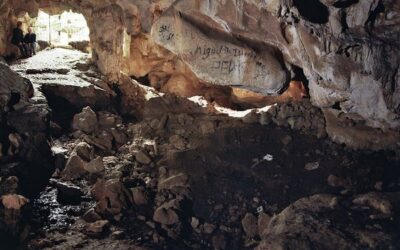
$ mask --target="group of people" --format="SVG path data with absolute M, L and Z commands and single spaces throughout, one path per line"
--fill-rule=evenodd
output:
M 35 50 L 36 42 L 36 35 L 33 31 L 32 27 L 28 27 L 28 32 L 24 37 L 24 34 L 22 28 L 22 22 L 18 21 L 20 22 L 17 22 L 17 27 L 13 29 L 12 39 L 11 42 L 18 47 L 21 53 L 22 57 L 31 57 L 31 56 L 36 54 Z

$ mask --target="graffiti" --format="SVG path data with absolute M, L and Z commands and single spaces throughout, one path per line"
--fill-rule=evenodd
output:
M 267 70 L 265 65 L 261 62 L 257 61 L 255 66 L 255 70 L 254 79 L 257 80 L 260 78 L 264 79 L 267 73 L 266 72 L 266 70 Z
M 228 46 L 224 45 L 220 45 L 219 47 L 200 46 L 196 46 L 194 50 L 189 53 L 192 55 L 201 55 L 201 59 L 206 59 L 213 55 L 223 55 L 235 57 L 245 56 L 254 59 L 256 58 L 256 53 L 252 51 L 238 48 L 232 48 Z
M 212 62 L 211 67 L 212 71 L 222 74 L 231 74 L 232 72 L 236 72 L 240 75 L 241 74 L 243 70 L 243 66 L 241 62 L 240 61 L 236 61 L 231 59 L 232 60 L 217 60 Z
M 163 24 L 165 25 L 161 25 L 159 29 L 159 33 L 162 40 L 169 41 L 173 39 L 175 35 L 174 33 L 170 31 L 170 27 L 171 26 Z
M 237 47 L 233 47 L 228 45 L 213 46 L 202 46 L 198 45 L 189 52 L 191 56 L 204 61 L 208 64 L 212 72 L 214 73 L 226 75 L 236 74 L 241 77 L 245 72 L 246 68 L 252 71 L 251 77 L 256 81 L 263 81 L 266 77 L 268 73 L 267 70 L 267 66 L 263 62 L 258 60 L 256 54 L 254 51 L 242 49 Z
M 229 54 L 230 52 L 230 48 L 222 45 L 218 48 L 216 48 L 197 46 L 196 48 L 192 53 L 191 51 L 191 55 L 200 55 L 202 56 L 201 59 L 207 59 L 209 56 L 214 55 L 221 55 L 222 53 Z

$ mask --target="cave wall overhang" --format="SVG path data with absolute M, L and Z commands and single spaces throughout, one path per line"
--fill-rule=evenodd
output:
M 339 1 L 323 0 L 303 1 L 297 0 L 245 1 L 221 0 L 202 1 L 198 0 L 134 0 L 99 1 L 89 0 L 51 1 L 47 0 L 13 1 L 0 0 L 2 26 L 0 30 L 0 54 L 4 54 L 6 40 L 4 36 L 12 25 L 9 20 L 27 11 L 33 17 L 39 8 L 54 14 L 69 9 L 83 14 L 87 18 L 93 50 L 93 57 L 100 70 L 112 80 L 118 81 L 120 72 L 137 77 L 147 76 L 152 85 L 163 91 L 176 93 L 185 96 L 201 94 L 200 81 L 220 85 L 233 85 L 266 94 L 280 93 L 295 75 L 294 68 L 301 68 L 308 81 L 308 86 L 313 104 L 326 110 L 340 110 L 332 113 L 342 120 L 344 116 L 356 124 L 383 130 L 398 130 L 400 109 L 399 59 L 400 37 L 400 2 L 393 0 Z

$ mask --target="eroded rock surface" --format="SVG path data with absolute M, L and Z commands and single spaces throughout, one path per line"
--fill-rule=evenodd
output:
M 330 195 L 316 195 L 306 198 L 302 198 L 283 210 L 280 214 L 276 215 L 270 222 L 268 226 L 262 229 L 261 233 L 263 240 L 257 249 L 280 249 L 284 248 L 293 249 L 309 249 L 313 248 L 322 249 L 360 249 L 364 248 L 385 249 L 394 249 L 399 247 L 399 235 L 386 234 L 382 232 L 376 233 L 382 225 L 382 221 L 372 219 L 379 215 L 390 216 L 392 208 L 392 202 L 398 204 L 399 195 L 394 193 L 390 194 L 378 193 L 380 194 L 364 194 L 357 197 L 353 198 L 352 205 L 343 205 L 349 202 L 341 198 Z M 357 226 L 354 222 L 356 220 L 365 221 L 364 226 Z M 349 240 L 349 236 L 355 240 L 353 241 Z
M 354 146 L 361 148 L 385 148 L 395 146 L 392 140 L 382 140 L 374 144 L 374 140 L 348 132 L 355 127 L 363 126 L 372 133 L 384 132 L 383 137 L 389 138 L 394 130 L 398 136 L 399 120 L 399 29 L 399 3 L 393 0 L 377 1 L 311 1 L 307 2 L 275 0 L 266 2 L 257 2 L 249 0 L 239 2 L 215 0 L 211 1 L 186 0 L 166 1 L 88 1 L 54 1 L 36 0 L 11 2 L 4 0 L 0 4 L 2 11 L 2 28 L 0 32 L 0 54 L 4 55 L 13 50 L 6 38 L 15 22 L 15 17 L 27 21 L 21 17 L 27 12 L 34 18 L 39 8 L 53 14 L 70 9 L 82 13 L 86 18 L 89 26 L 93 59 L 100 71 L 113 81 L 119 81 L 122 73 L 143 80 L 159 90 L 184 96 L 202 95 L 223 105 L 232 106 L 245 99 L 247 104 L 257 102 L 253 94 L 237 91 L 228 86 L 244 88 L 266 94 L 278 94 L 287 88 L 290 80 L 297 79 L 307 83 L 313 105 L 326 109 L 335 109 L 352 122 L 344 122 L 337 116 L 333 118 L 339 126 L 350 129 L 331 129 L 329 134 L 334 141 L 347 143 L 359 140 Z M 131 100 L 137 90 L 125 86 L 123 91 Z M 315 9 L 315 13 L 308 10 Z
M 156 22 L 152 28 L 152 35 L 156 42 L 181 56 L 188 64 L 198 77 L 207 81 L 222 84 L 239 85 L 253 90 L 259 88 L 258 92 L 276 92 L 286 84 L 285 71 L 291 70 L 293 78 L 297 67 L 301 67 L 309 82 L 310 95 L 314 105 L 326 108 L 336 105 L 342 112 L 354 115 L 349 119 L 363 119 L 369 127 L 398 129 L 399 124 L 398 95 L 398 72 L 399 58 L 398 29 L 390 26 L 399 22 L 396 1 L 386 1 L 382 2 L 372 1 L 343 4 L 332 2 L 269 1 L 268 3 L 255 3 L 247 0 L 241 3 L 214 1 L 210 2 L 194 1 L 176 1 Z M 334 139 L 342 136 L 355 140 L 359 139 L 344 131 L 335 130 L 331 134 Z M 246 83 L 246 73 L 254 78 L 260 76 L 261 71 L 261 82 L 254 79 Z M 254 48 L 236 47 L 243 43 Z M 316 14 L 310 12 L 309 9 L 317 9 Z M 387 145 L 394 145 L 389 140 Z M 382 29 L 387 31 L 384 36 Z M 363 15 L 358 16 L 361 11 Z
M 26 205 L 29 201 L 24 196 L 31 197 L 39 192 L 46 184 L 53 170 L 51 163 L 52 157 L 50 150 L 50 146 L 48 142 L 50 126 L 50 110 L 47 104 L 35 104 L 31 99 L 34 93 L 33 87 L 30 81 L 13 72 L 5 63 L 0 62 L 0 180 L 0 192 L 2 203 L 0 210 L 0 241 L 2 242 L 7 239 L 9 243 L 16 239 L 23 239 L 27 237 L 26 212 L 30 209 L 25 209 Z

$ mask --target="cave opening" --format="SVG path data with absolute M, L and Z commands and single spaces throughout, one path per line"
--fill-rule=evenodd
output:
M 57 46 L 66 46 L 73 42 L 89 42 L 89 28 L 85 18 L 82 14 L 73 12 L 72 10 L 66 11 L 59 14 L 52 15 L 40 10 L 37 17 L 32 20 L 32 26 L 37 36 L 37 40 L 46 41 L 50 44 Z

